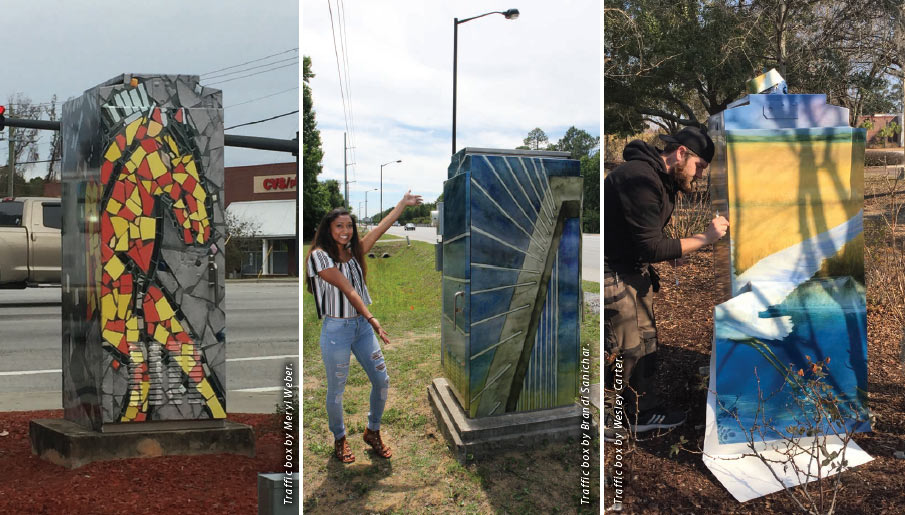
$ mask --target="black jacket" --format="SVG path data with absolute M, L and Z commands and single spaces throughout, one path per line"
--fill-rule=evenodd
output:
M 667 171 L 658 149 L 640 140 L 634 140 L 626 146 L 623 155 L 625 162 L 607 175 L 604 181 L 604 265 L 615 271 L 641 270 L 648 264 L 682 257 L 680 239 L 666 238 L 662 230 L 670 219 L 674 209 L 677 190 L 677 185 Z

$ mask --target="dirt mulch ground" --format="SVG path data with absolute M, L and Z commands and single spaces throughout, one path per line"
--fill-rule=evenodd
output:
M 31 454 L 28 433 L 29 420 L 37 418 L 62 418 L 62 410 L 0 413 L 0 446 L 0 515 L 36 514 L 94 515 L 107 514 L 252 514 L 257 513 L 257 474 L 263 472 L 282 472 L 284 460 L 283 431 L 275 414 L 229 414 L 230 421 L 251 425 L 254 429 L 256 441 L 255 458 L 229 454 L 190 456 L 177 456 L 97 462 L 73 470 L 69 470 L 42 460 Z
M 689 443 L 685 447 L 701 450 L 704 436 L 706 391 L 697 371 L 709 364 L 713 323 L 712 312 L 716 299 L 711 251 L 705 250 L 691 256 L 686 264 L 677 268 L 664 264 L 658 265 L 662 287 L 654 302 L 658 320 L 660 365 L 657 377 L 672 405 L 689 413 L 687 423 L 668 434 L 637 443 L 635 449 L 625 454 L 625 501 L 622 512 L 649 515 L 663 513 L 794 513 L 794 507 L 781 491 L 740 505 L 734 500 L 703 464 L 700 454 L 684 452 L 670 458 L 670 449 L 683 435 Z M 836 513 L 857 514 L 905 513 L 905 460 L 893 457 L 895 450 L 905 451 L 905 374 L 898 358 L 902 329 L 875 307 L 868 306 L 868 343 L 870 408 L 878 416 L 872 433 L 856 434 L 855 441 L 876 459 L 844 474 L 844 487 L 837 500 Z M 606 471 L 605 485 L 612 485 L 612 465 L 614 446 L 605 446 Z M 603 496 L 605 508 L 612 506 L 612 489 Z M 868 289 L 882 286 L 868 283 Z

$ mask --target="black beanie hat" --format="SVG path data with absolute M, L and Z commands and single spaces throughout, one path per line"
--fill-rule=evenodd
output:
M 708 163 L 710 163 L 714 155 L 715 150 L 714 143 L 707 133 L 706 129 L 702 129 L 695 127 L 685 127 L 673 136 L 671 135 L 660 135 L 659 138 L 666 142 L 679 144 L 684 146 L 703 159 Z

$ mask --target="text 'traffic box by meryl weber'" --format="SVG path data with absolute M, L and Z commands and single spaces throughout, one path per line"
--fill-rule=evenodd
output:
M 180 422 L 193 421 L 191 427 L 216 426 L 225 418 L 225 335 L 223 246 L 225 237 L 223 201 L 223 116 L 220 91 L 200 86 L 197 76 L 169 75 L 123 75 L 106 82 L 65 103 L 63 110 L 63 278 L 63 401 L 66 419 L 99 431 L 125 430 L 153 422 L 158 427 L 178 428 Z
M 444 373 L 453 393 L 468 417 L 480 417 L 574 405 L 578 393 L 581 290 L 580 276 L 582 180 L 578 161 L 568 159 L 569 153 L 467 148 L 453 155 L 444 189 L 442 232 L 442 286 L 441 357 Z

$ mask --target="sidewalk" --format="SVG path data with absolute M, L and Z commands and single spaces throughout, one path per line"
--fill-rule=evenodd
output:
M 260 278 L 255 277 L 245 278 L 227 278 L 225 282 L 232 283 L 299 283 L 299 277 L 287 276 L 264 276 Z

